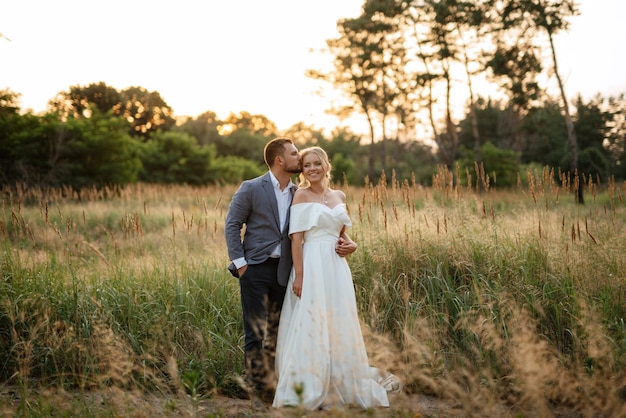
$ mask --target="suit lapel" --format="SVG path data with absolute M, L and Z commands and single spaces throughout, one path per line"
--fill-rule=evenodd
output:
M 276 226 L 278 227 L 278 230 L 281 230 L 280 221 L 277 202 L 276 197 L 270 175 L 269 171 L 263 178 L 262 186 L 265 194 L 269 203 L 270 208 L 274 217 Z
M 283 232 L 288 232 L 289 228 L 290 214 L 291 206 L 294 195 L 296 190 L 297 190 L 297 186 L 296 185 L 292 185 L 291 187 L 290 185 L 290 200 L 289 205 L 287 210 L 286 221 L 284 227 L 282 228 L 287 230 Z

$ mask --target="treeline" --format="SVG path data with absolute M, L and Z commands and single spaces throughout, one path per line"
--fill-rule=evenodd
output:
M 465 163 L 473 160 L 478 168 L 476 174 L 504 169 L 514 162 L 545 164 L 566 173 L 569 179 L 582 179 L 581 174 L 624 177 L 624 97 L 596 99 L 586 102 L 579 98 L 572 102 L 566 91 L 566 83 L 559 71 L 555 36 L 568 30 L 569 19 L 580 14 L 575 0 L 480 0 L 470 1 L 394 0 L 384 1 L 364 0 L 360 15 L 337 21 L 338 37 L 326 41 L 334 64 L 331 70 L 308 70 L 308 76 L 328 83 L 344 94 L 348 101 L 344 107 L 336 109 L 336 113 L 355 112 L 363 116 L 369 125 L 368 139 L 371 144 L 382 143 L 382 168 L 385 164 L 385 141 L 397 138 L 411 141 L 419 131 L 437 146 L 437 158 L 448 171 L 455 170 L 459 160 Z M 485 97 L 484 85 L 504 100 L 500 103 L 491 103 Z M 372 177 L 376 172 L 376 155 L 368 160 Z M 547 84 L 558 89 L 556 100 L 547 94 Z M 462 100 L 467 111 L 459 117 L 455 108 Z M 507 177 L 499 176 L 498 185 L 507 184 Z
M 579 14 L 574 0 L 510 0 L 461 2 L 420 0 L 363 1 L 360 16 L 337 21 L 338 38 L 326 40 L 334 67 L 327 72 L 308 70 L 306 76 L 328 83 L 348 101 L 328 111 L 342 118 L 354 113 L 367 121 L 368 134 L 357 134 L 344 127 L 327 132 L 301 122 L 281 133 L 268 117 L 241 112 L 221 120 L 211 110 L 195 117 L 178 117 L 159 93 L 133 86 L 120 91 L 102 82 L 70 87 L 50 100 L 46 113 L 37 115 L 20 110 L 18 93 L 0 89 L 0 185 L 20 183 L 46 187 L 69 186 L 78 189 L 87 186 L 122 185 L 134 182 L 203 184 L 236 182 L 264 171 L 262 148 L 269 139 L 278 135 L 292 136 L 300 147 L 318 143 L 328 151 L 334 165 L 336 178 L 357 185 L 393 178 L 427 184 L 442 170 L 456 173 L 455 180 L 488 184 L 492 187 L 508 187 L 525 178 L 525 168 L 551 167 L 556 177 L 565 172 L 568 180 L 601 182 L 626 179 L 626 101 L 623 94 L 613 97 L 569 98 L 558 70 L 554 36 L 569 29 L 568 19 Z M 548 79 L 558 87 L 558 97 L 550 97 L 540 79 Z M 479 88 L 486 83 L 498 89 L 500 100 L 489 97 Z M 454 108 L 459 100 L 465 100 L 465 111 L 459 116 Z
M 330 134 L 301 122 L 282 132 L 265 116 L 246 113 L 232 114 L 223 120 L 210 111 L 195 117 L 174 117 L 174 111 L 159 94 L 140 87 L 133 87 L 121 91 L 101 82 L 83 86 L 74 86 L 50 100 L 48 109 L 44 114 L 23 113 L 19 106 L 19 94 L 6 90 L 0 92 L 0 184 L 9 186 L 17 183 L 41 187 L 69 186 L 74 189 L 128 184 L 134 182 L 204 184 L 237 182 L 265 171 L 262 149 L 268 140 L 278 135 L 286 135 L 295 139 L 300 147 L 317 144 L 327 149 L 334 165 L 336 180 L 360 186 L 367 181 L 378 181 L 381 175 L 428 185 L 443 162 L 440 149 L 415 140 L 388 140 L 367 145 L 360 136 L 346 128 L 336 128 Z M 484 143 L 480 152 L 485 176 L 489 176 L 491 187 L 513 186 L 524 166 L 549 166 L 567 171 L 569 158 L 566 143 L 566 126 L 557 103 L 548 100 L 513 125 L 509 104 L 479 99 L 475 109 Z M 626 179 L 625 140 L 626 100 L 621 96 L 613 98 L 577 99 L 574 125 L 579 143 L 580 172 L 600 181 L 607 178 Z M 456 169 L 476 179 L 474 139 L 469 115 L 458 124 L 459 145 L 454 160 Z M 373 159 L 377 178 L 369 177 L 369 164 Z
M 8 90 L 0 91 L 0 184 L 9 185 L 17 183 L 45 187 L 70 186 L 75 189 L 127 184 L 135 182 L 192 184 L 233 183 L 263 173 L 266 169 L 263 159 L 263 149 L 268 140 L 279 135 L 287 135 L 295 139 L 300 147 L 315 144 L 323 146 L 331 154 L 338 179 L 362 184 L 366 175 L 363 164 L 369 152 L 361 143 L 361 137 L 347 129 L 336 129 L 329 137 L 320 129 L 300 123 L 281 133 L 273 122 L 264 116 L 242 112 L 220 119 L 214 112 L 208 111 L 196 117 L 175 117 L 173 110 L 159 94 L 139 87 L 119 91 L 102 81 L 85 86 L 73 86 L 52 98 L 45 113 L 37 115 L 20 111 L 18 94 Z M 397 152 L 391 156 L 397 159 L 398 175 L 409 177 L 421 164 L 426 163 L 422 178 L 429 178 L 437 161 L 428 146 L 414 142 L 397 145 Z

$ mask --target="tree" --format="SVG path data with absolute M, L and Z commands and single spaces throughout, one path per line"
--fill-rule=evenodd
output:
M 267 142 L 278 135 L 278 131 L 274 123 L 264 116 L 259 114 L 253 115 L 247 112 L 241 112 L 237 115 L 232 113 L 224 120 L 220 128 L 222 135 L 219 141 L 216 143 L 217 155 L 221 157 L 230 156 L 237 156 L 251 160 L 260 165 L 265 165 L 263 158 L 263 150 Z
M 237 184 L 244 180 L 259 176 L 266 171 L 266 166 L 257 164 L 247 159 L 234 156 L 227 156 L 225 157 L 219 157 L 214 160 L 211 169 L 213 178 L 216 183 L 223 184 Z
M 474 102 L 474 116 L 471 115 L 472 110 L 468 109 L 466 113 L 465 118 L 459 121 L 459 144 L 467 148 L 475 148 L 475 138 L 474 131 L 479 130 L 482 142 L 490 142 L 498 148 L 515 150 L 511 138 L 514 134 L 511 131 L 511 124 L 507 122 L 511 114 L 506 107 L 506 102 L 478 97 Z
M 131 135 L 141 137 L 145 140 L 151 137 L 152 133 L 158 130 L 167 131 L 175 125 L 175 120 L 173 116 L 173 111 L 157 91 L 150 92 L 142 87 L 130 87 L 121 91 L 122 102 L 118 112 L 131 124 Z
M 409 116 L 413 111 L 410 95 L 415 83 L 405 74 L 406 54 L 402 32 L 398 30 L 395 19 L 391 18 L 396 13 L 387 9 L 401 6 L 401 2 L 367 0 L 359 18 L 339 20 L 337 27 L 340 34 L 339 38 L 327 40 L 329 51 L 333 55 L 334 71 L 326 73 L 314 70 L 308 70 L 306 75 L 312 78 L 325 81 L 339 88 L 353 104 L 349 106 L 350 110 L 356 109 L 365 116 L 369 127 L 370 144 L 374 144 L 376 140 L 375 132 L 378 125 L 382 135 L 381 157 L 380 161 L 384 171 L 385 159 L 385 142 L 387 138 L 387 123 L 389 118 L 394 118 L 398 129 L 410 122 Z M 369 154 L 368 169 L 370 178 L 375 178 L 374 164 L 375 154 Z M 337 112 L 345 112 L 345 107 Z M 376 149 L 370 146 L 372 152 Z
M 12 181 L 11 167 L 14 160 L 12 138 L 13 133 L 17 131 L 16 126 L 20 118 L 18 101 L 20 96 L 8 89 L 4 89 L 0 91 L 0 183 L 9 183 L 10 178 Z
M 475 107 L 475 98 L 473 78 L 482 70 L 483 64 L 481 60 L 483 45 L 490 45 L 485 34 L 489 29 L 485 2 L 444 1 L 424 0 L 398 0 L 391 2 L 377 2 L 392 6 L 384 8 L 388 17 L 398 20 L 398 28 L 405 33 L 409 43 L 418 61 L 408 63 L 414 67 L 418 64 L 419 70 L 411 72 L 415 80 L 413 96 L 417 97 L 423 88 L 426 94 L 425 101 L 434 140 L 438 147 L 439 155 L 450 170 L 453 166 L 457 153 L 459 142 L 457 128 L 453 117 L 452 92 L 459 77 L 457 73 L 459 68 L 463 70 L 468 91 L 470 116 L 476 158 L 480 161 L 480 132 Z M 444 89 L 444 129 L 438 128 L 434 113 L 436 87 L 443 83 Z
M 369 153 L 368 149 L 360 144 L 361 138 L 352 132 L 347 128 L 337 128 L 331 132 L 331 139 L 324 138 L 319 140 L 318 145 L 327 151 L 330 161 L 333 166 L 333 181 L 338 184 L 346 180 L 351 184 L 364 184 L 365 179 L 368 175 L 367 164 Z
M 173 111 L 157 91 L 150 92 L 141 87 L 130 87 L 120 92 L 102 82 L 90 84 L 84 87 L 79 85 L 71 86 L 69 91 L 58 93 L 48 104 L 49 112 L 56 112 L 63 121 L 70 117 L 77 118 L 89 118 L 94 111 L 98 111 L 103 114 L 109 112 L 113 115 L 123 117 L 129 125 L 129 132 L 132 136 L 139 137 L 145 140 L 149 138 L 151 134 L 159 129 L 164 131 L 169 129 L 175 125 L 175 120 L 173 116 Z
M 266 144 L 272 138 L 257 134 L 251 134 L 246 128 L 237 130 L 227 135 L 222 137 L 218 143 L 216 143 L 217 154 L 219 157 L 232 156 L 236 156 L 250 160 L 259 165 L 265 165 L 263 151 Z
M 432 138 L 437 145 L 438 151 L 437 155 L 443 160 L 444 164 L 448 169 L 452 169 L 458 150 L 458 139 L 456 135 L 448 135 L 441 132 L 436 121 L 434 108 L 435 104 L 434 90 L 436 81 L 443 77 L 443 72 L 438 68 L 439 66 L 435 58 L 434 48 L 429 40 L 429 36 L 433 15 L 432 10 L 427 9 L 424 4 L 416 2 L 413 7 L 407 8 L 405 13 L 408 24 L 411 28 L 416 49 L 416 55 L 423 67 L 423 71 L 416 74 L 417 85 L 426 91 L 425 99 L 430 127 L 432 131 Z M 446 118 L 446 125 L 449 125 L 450 119 Z M 446 133 L 446 128 L 442 131 Z
M 616 97 L 610 97 L 605 101 L 604 106 L 610 117 L 607 123 L 608 131 L 605 140 L 605 146 L 610 156 L 612 171 L 619 179 L 626 180 L 626 99 L 623 93 Z
M 457 43 L 466 76 L 469 96 L 469 113 L 472 129 L 472 134 L 474 141 L 474 150 L 476 157 L 476 161 L 479 166 L 483 164 L 482 158 L 481 135 L 479 128 L 479 122 L 476 110 L 476 99 L 473 84 L 473 75 L 476 70 L 472 68 L 474 64 L 480 64 L 477 59 L 481 51 L 476 51 L 476 46 L 484 43 L 481 34 L 481 28 L 485 25 L 486 20 L 483 16 L 483 12 L 477 5 L 467 2 L 461 2 L 453 9 L 454 19 L 454 26 L 457 36 Z M 471 37 L 471 42 L 466 41 L 465 37 Z M 480 189 L 482 192 L 482 183 L 480 183 Z M 469 47 L 474 44 L 474 48 Z
M 550 100 L 546 100 L 542 107 L 533 107 L 525 118 L 521 121 L 519 129 L 526 137 L 520 161 L 526 164 L 534 162 L 538 163 L 542 166 L 558 167 L 566 171 L 567 167 L 563 166 L 563 162 L 566 158 L 567 150 L 566 145 L 563 141 L 563 134 L 565 130 L 565 124 L 561 113 L 559 104 Z
M 49 113 L 39 116 L 28 114 L 14 116 L 0 146 L 7 149 L 7 164 L 2 164 L 2 181 L 9 184 L 18 182 L 33 186 L 53 186 L 67 185 L 79 190 L 83 187 L 122 184 L 136 181 L 140 164 L 136 152 L 137 143 L 130 138 L 125 121 L 120 118 L 103 115 L 96 110 L 90 118 L 76 118 L 70 117 L 65 121 L 60 121 L 57 113 Z
M 20 109 L 19 100 L 20 94 L 14 92 L 9 89 L 0 89 L 0 118 L 9 115 L 17 115 Z
M 493 185 L 500 187 L 513 187 L 516 183 L 519 170 L 518 157 L 514 151 L 500 149 L 494 146 L 491 142 L 487 141 L 482 146 L 483 166 L 479 166 L 476 162 L 475 151 L 470 149 L 462 148 L 459 163 L 462 173 L 469 173 L 473 178 L 477 189 L 483 188 L 486 184 Z M 466 178 L 466 182 L 471 179 Z
M 457 128 L 453 121 L 451 105 L 451 96 L 453 80 L 453 63 L 458 60 L 458 52 L 457 40 L 453 35 L 459 28 L 457 12 L 461 12 L 456 8 L 457 2 L 426 1 L 418 3 L 418 15 L 422 18 L 417 22 L 424 23 L 424 16 L 428 16 L 428 31 L 426 40 L 427 46 L 432 52 L 431 59 L 439 66 L 439 72 L 435 78 L 431 72 L 428 78 L 431 83 L 433 79 L 442 79 L 445 84 L 445 127 L 444 134 L 438 136 L 435 140 L 444 150 L 448 150 L 444 158 L 447 168 L 452 169 L 451 163 L 456 156 L 456 151 L 459 143 Z M 426 56 L 421 55 L 422 60 L 426 61 Z M 475 156 L 480 159 L 479 152 Z
M 57 159 L 58 164 L 63 164 L 64 168 L 57 177 L 60 184 L 71 185 L 78 189 L 88 186 L 94 186 L 99 187 L 113 185 L 122 185 L 137 181 L 139 170 L 141 166 L 138 154 L 138 143 L 127 134 L 127 126 L 120 117 L 111 117 L 95 111 L 90 118 L 71 118 L 62 126 L 60 134 L 65 137 Z
M 48 104 L 49 111 L 58 112 L 65 119 L 69 117 L 79 118 L 84 117 L 90 117 L 94 106 L 100 113 L 105 114 L 110 111 L 114 114 L 119 115 L 122 99 L 120 92 L 116 89 L 103 82 L 92 83 L 84 87 L 79 85 L 71 86 L 68 92 L 59 92 Z
M 261 114 L 251 114 L 245 111 L 243 111 L 238 114 L 230 113 L 223 122 L 221 128 L 223 132 L 223 135 L 228 135 L 238 130 L 244 130 L 253 135 L 259 135 L 268 138 L 272 138 L 278 135 L 278 130 L 275 124 L 265 116 Z
M 215 112 L 208 111 L 199 115 L 195 118 L 188 118 L 181 124 L 173 128 L 173 130 L 186 133 L 196 138 L 198 144 L 205 145 L 218 143 L 222 136 L 219 131 L 224 123 L 223 121 L 219 120 Z
M 559 31 L 567 29 L 569 25 L 566 18 L 580 14 L 573 0 L 503 0 L 504 5 L 501 15 L 504 29 L 511 27 L 517 27 L 537 33 L 546 33 L 552 59 L 553 72 L 558 84 L 567 133 L 570 162 L 569 172 L 575 188 L 577 203 L 584 204 L 583 190 L 578 178 L 578 147 L 574 125 L 563 83 L 559 72 L 554 37 Z
M 30 114 L 21 115 L 5 113 L 0 116 L 0 183 L 11 185 L 22 183 L 31 185 L 43 182 L 50 170 L 50 158 L 54 151 L 49 139 L 53 137 L 52 132 L 59 122 L 53 121 L 54 125 L 49 124 L 49 120 Z
M 601 109 L 602 99 L 598 96 L 586 103 L 583 100 L 579 95 L 575 102 L 576 110 L 576 118 L 574 124 L 579 150 L 579 168 L 581 173 L 590 174 L 598 177 L 603 180 L 607 180 L 610 173 L 610 156 L 609 151 L 604 142 L 609 134 L 609 122 L 612 116 L 610 113 Z
M 184 183 L 197 185 L 209 183 L 213 181 L 211 166 L 215 158 L 215 147 L 211 145 L 199 145 L 194 138 L 183 132 L 165 132 L 157 131 L 152 136 L 142 147 L 141 157 L 143 168 L 140 173 L 140 180 L 150 183 Z
M 293 125 L 283 132 L 284 135 L 294 140 L 295 143 L 299 148 L 318 144 L 324 140 L 324 134 L 321 130 L 316 128 L 312 125 L 308 125 L 301 121 Z
M 524 137 L 520 129 L 521 121 L 540 97 L 541 91 L 536 80 L 538 75 L 542 70 L 539 49 L 533 42 L 536 34 L 536 30 L 530 30 L 518 20 L 506 21 L 504 11 L 506 7 L 506 2 L 500 1 L 483 1 L 480 6 L 480 18 L 474 21 L 472 25 L 483 25 L 487 36 L 488 44 L 494 46 L 483 49 L 487 80 L 498 83 L 510 101 L 504 108 L 509 115 L 502 120 L 508 125 L 511 143 L 505 147 L 513 150 L 520 155 L 524 146 L 523 141 Z

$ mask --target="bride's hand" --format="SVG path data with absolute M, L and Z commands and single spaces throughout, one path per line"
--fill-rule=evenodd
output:
M 299 298 L 301 297 L 302 289 L 302 285 L 303 281 L 302 277 L 296 277 L 294 280 L 292 287 L 292 289 L 295 295 Z

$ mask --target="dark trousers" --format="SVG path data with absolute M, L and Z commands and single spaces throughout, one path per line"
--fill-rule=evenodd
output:
M 249 265 L 243 276 L 239 279 L 240 285 L 245 337 L 244 347 L 246 376 L 247 382 L 257 394 L 263 394 L 274 390 L 276 383 L 275 373 L 274 369 L 276 344 L 280 314 L 285 294 L 285 287 L 278 285 L 277 276 L 278 259 L 270 258 L 266 261 L 256 265 Z

